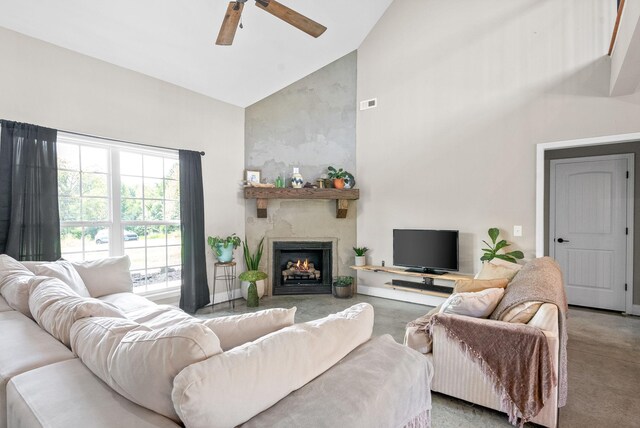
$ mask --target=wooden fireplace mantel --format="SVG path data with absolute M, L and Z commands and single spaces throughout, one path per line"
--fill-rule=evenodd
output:
M 336 200 L 336 218 L 346 218 L 348 209 L 348 200 L 359 200 L 359 189 L 312 188 L 303 188 L 299 189 L 293 188 L 273 188 L 247 187 L 243 190 L 245 199 L 257 199 L 257 218 L 267 218 L 267 207 L 269 199 L 297 199 L 302 200 L 307 199 L 313 199 Z

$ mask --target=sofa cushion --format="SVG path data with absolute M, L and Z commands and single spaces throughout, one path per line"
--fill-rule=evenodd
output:
M 294 324 L 295 315 L 297 308 L 294 307 L 289 309 L 277 308 L 270 309 L 239 315 L 221 317 L 204 320 L 203 323 L 213 331 L 218 336 L 223 350 L 227 350 L 251 341 L 270 333 L 276 331 Z
M 114 306 L 93 298 L 87 298 L 76 295 L 69 295 L 67 290 L 68 286 L 55 278 L 49 278 L 46 280 L 37 282 L 31 289 L 30 305 L 34 314 L 37 314 L 36 320 L 40 326 L 64 344 L 70 347 L 70 333 L 72 325 L 79 319 L 91 317 L 108 317 L 125 318 L 124 314 Z M 58 290 L 59 294 L 52 293 L 53 289 Z M 46 292 L 40 293 L 41 289 L 45 288 Z
M 73 262 L 73 265 L 84 282 L 91 296 L 95 298 L 115 293 L 130 292 L 133 290 L 133 285 L 130 272 L 130 261 L 129 256 L 125 255 L 126 256 L 112 257 L 92 261 L 78 262 Z
M 506 288 L 509 280 L 505 278 L 500 278 L 496 279 L 490 279 L 486 280 L 478 279 L 470 279 L 456 280 L 453 292 L 455 293 L 470 292 L 478 292 L 486 289 L 493 288 Z
M 6 407 L 6 386 L 8 381 L 15 376 L 33 369 L 57 362 L 75 358 L 73 353 L 62 344 L 44 331 L 31 319 L 17 311 L 0 312 L 0 422 L 0 428 L 6 428 L 6 419 L 4 415 Z
M 105 295 L 98 298 L 101 300 L 110 303 L 117 307 L 126 314 L 128 314 L 133 311 L 136 311 L 142 308 L 155 308 L 157 305 L 149 300 L 132 292 L 128 291 Z
M 498 259 L 494 259 L 484 263 L 482 269 L 475 279 L 481 279 L 485 280 L 505 278 L 511 281 L 513 278 L 522 267 L 522 266 L 515 263 L 508 262 Z
M 504 289 L 500 288 L 491 288 L 479 292 L 459 293 L 452 294 L 441 306 L 440 313 L 454 314 L 468 316 L 478 318 L 487 318 L 494 310 L 504 294 Z
M 37 323 L 46 308 L 55 302 L 66 297 L 79 297 L 79 295 L 68 286 L 58 279 L 49 277 L 42 277 L 32 276 L 28 283 L 28 303 L 30 311 Z
M 100 428 L 127 427 L 146 428 L 178 428 L 176 423 L 152 411 L 139 406 L 116 393 L 107 385 L 95 376 L 77 358 L 43 367 L 13 378 L 7 389 L 8 396 L 7 417 L 11 427 L 32 427 L 61 428 L 83 427 Z
M 129 320 L 95 318 L 82 320 L 75 324 L 72 330 L 72 348 L 91 370 L 118 392 L 136 403 L 177 421 L 178 417 L 174 409 L 171 395 L 175 376 L 186 367 L 222 352 L 218 339 L 212 331 L 195 320 L 190 323 L 184 323 L 152 331 Z
M 31 317 L 28 301 L 29 297 L 29 280 L 35 275 L 19 262 L 7 255 L 2 254 L 0 257 L 0 293 L 7 303 L 11 308 L 20 312 L 26 316 Z
M 500 318 L 501 321 L 509 322 L 514 323 L 521 323 L 525 324 L 529 322 L 536 314 L 541 306 L 542 306 L 543 302 L 532 301 L 528 301 L 519 304 L 515 306 L 503 314 Z
M 270 407 L 293 391 L 301 387 L 330 368 L 355 348 L 370 339 L 372 333 L 374 313 L 372 305 L 360 303 L 339 313 L 317 320 L 288 327 L 251 342 L 187 367 L 176 376 L 172 395 L 175 409 L 185 425 L 192 428 L 207 427 L 227 427 L 239 425 Z M 207 405 L 203 405 L 201 397 L 207 397 Z
M 76 270 L 70 262 L 65 260 L 60 260 L 55 262 L 48 262 L 39 264 L 34 267 L 35 275 L 51 277 L 59 279 L 82 297 L 91 297 L 82 279 Z
M 10 307 L 4 298 L 0 295 L 0 312 L 11 311 L 14 309 Z

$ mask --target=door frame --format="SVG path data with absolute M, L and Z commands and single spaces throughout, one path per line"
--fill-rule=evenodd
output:
M 544 257 L 544 201 L 545 197 L 544 186 L 545 151 L 566 148 L 633 142 L 640 141 L 640 133 L 632 133 L 604 136 L 536 144 L 536 257 Z M 633 208 L 633 203 L 627 203 L 627 215 L 629 231 L 627 238 L 627 258 L 626 283 L 630 285 L 627 289 L 626 298 L 626 313 L 640 315 L 640 305 L 633 305 L 634 284 L 633 279 L 633 239 L 634 235 Z M 628 191 L 633 197 L 634 187 L 634 168 L 631 166 L 628 184 Z
M 633 232 L 634 208 L 634 181 L 635 153 L 627 153 L 625 154 L 619 154 L 592 156 L 584 156 L 572 158 L 553 159 L 550 163 L 549 176 L 549 217 L 548 222 L 549 256 L 555 257 L 555 246 L 553 246 L 555 231 L 555 187 L 554 187 L 556 176 L 554 165 L 561 163 L 570 163 L 594 161 L 619 160 L 623 159 L 627 161 L 627 169 L 629 173 L 626 184 L 627 204 L 626 214 L 627 226 L 630 232 Z M 625 312 L 632 313 L 633 299 L 633 233 L 626 234 L 626 259 L 625 282 L 629 285 L 625 293 Z

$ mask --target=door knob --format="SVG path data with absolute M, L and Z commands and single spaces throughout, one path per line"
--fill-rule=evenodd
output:
M 558 243 L 569 242 L 571 241 L 567 240 L 566 240 L 562 238 L 558 238 L 557 241 Z

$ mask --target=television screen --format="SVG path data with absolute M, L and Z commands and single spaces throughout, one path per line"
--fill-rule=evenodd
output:
M 393 229 L 393 265 L 417 269 L 410 269 L 425 272 L 433 272 L 433 270 L 456 271 L 459 269 L 458 257 L 458 236 L 459 234 L 457 230 L 423 230 Z

